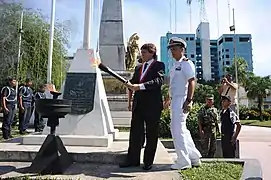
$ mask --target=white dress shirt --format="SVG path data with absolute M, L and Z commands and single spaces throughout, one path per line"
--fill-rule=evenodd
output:
M 148 70 L 148 69 L 152 63 L 153 63 L 154 59 L 152 59 L 148 61 L 143 63 L 142 65 L 141 74 L 140 81 L 141 81 L 143 77 L 144 77 Z M 140 90 L 145 90 L 146 89 L 143 83 L 141 83 L 140 85 L 139 83 Z M 147 67 L 144 72 L 142 72 L 144 69 L 145 64 L 147 64 Z

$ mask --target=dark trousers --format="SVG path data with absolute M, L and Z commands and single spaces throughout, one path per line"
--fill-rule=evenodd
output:
M 130 135 L 128 153 L 128 161 L 132 164 L 137 165 L 135 164 L 140 164 L 140 157 L 141 149 L 144 138 L 144 121 L 146 125 L 146 146 L 144 152 L 144 159 L 143 161 L 145 165 L 152 165 L 153 163 L 156 151 L 158 139 L 158 133 L 159 123 L 161 112 L 162 111 L 158 111 L 157 113 L 140 111 L 141 110 L 135 110 L 132 114 L 132 119 L 131 124 Z
M 20 107 L 19 112 L 19 129 L 21 132 L 25 131 L 28 127 L 29 122 L 32 114 L 32 109 L 31 105 L 26 104 L 24 105 L 24 109 L 23 111 Z
M 236 143 L 234 144 L 233 144 L 230 142 L 232 137 L 231 135 L 223 135 L 221 141 L 222 146 L 222 150 L 223 158 L 235 158 Z
M 15 105 L 13 105 L 7 104 L 7 108 L 9 111 L 10 112 L 5 112 L 4 110 L 3 119 L 2 128 L 3 138 L 6 139 L 10 137 L 11 133 L 11 125 L 14 119 L 15 111 Z
M 41 132 L 44 128 L 45 125 L 44 124 L 43 118 L 41 117 L 39 113 L 35 110 L 35 115 L 34 124 L 35 132 Z

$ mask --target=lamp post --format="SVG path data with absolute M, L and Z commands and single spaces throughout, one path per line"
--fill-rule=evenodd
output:
M 50 28 L 49 47 L 48 56 L 47 73 L 47 83 L 51 83 L 52 71 L 52 62 L 53 48 L 54 32 L 55 15 L 55 6 L 56 0 L 52 0 L 51 5 L 51 13 Z

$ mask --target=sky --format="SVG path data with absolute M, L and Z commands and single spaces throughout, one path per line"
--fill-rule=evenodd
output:
M 235 8 L 235 15 L 236 33 L 245 34 L 252 34 L 253 57 L 254 73 L 261 76 L 271 75 L 271 70 L 270 66 L 271 58 L 267 52 L 271 46 L 271 25 L 270 23 L 271 13 L 270 9 L 271 5 L 271 1 L 267 0 L 212 0 L 205 0 L 205 10 L 207 19 L 210 24 L 210 33 L 211 39 L 215 39 L 222 34 L 229 34 L 229 26 L 232 25 L 232 8 Z M 177 13 L 175 21 L 175 0 L 123 0 L 124 39 L 126 44 L 127 40 L 133 33 L 137 32 L 140 37 L 140 44 L 150 42 L 156 45 L 159 53 L 160 37 L 165 35 L 168 31 L 180 33 L 195 33 L 197 27 L 200 22 L 200 5 L 199 0 L 194 0 L 191 7 L 192 17 L 192 24 L 190 29 L 190 21 L 189 8 L 186 3 L 186 0 L 176 0 L 176 7 Z M 56 18 L 61 22 L 70 22 L 70 27 L 72 32 L 70 36 L 71 46 L 69 50 L 69 56 L 76 52 L 76 49 L 82 47 L 84 19 L 84 8 L 85 0 L 56 0 Z M 92 37 L 91 46 L 96 49 L 99 27 L 99 22 L 102 4 L 102 0 L 94 0 L 92 31 Z M 44 14 L 50 16 L 51 0 L 22 0 L 25 7 L 29 7 L 35 9 L 41 9 Z M 217 1 L 218 1 L 218 14 L 217 11 Z M 170 1 L 172 5 L 170 12 Z M 230 9 L 227 3 L 230 2 Z M 171 24 L 169 19 L 172 19 Z

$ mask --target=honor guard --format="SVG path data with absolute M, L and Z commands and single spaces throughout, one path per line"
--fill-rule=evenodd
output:
M 35 115 L 34 124 L 35 132 L 42 132 L 42 129 L 43 131 L 45 124 L 44 126 L 44 121 L 40 114 L 38 113 L 36 109 L 35 110 Z M 46 85 L 40 85 L 39 90 L 35 93 L 34 100 L 36 101 L 40 99 L 46 99 L 46 96 L 45 91 Z
M 33 96 L 33 92 L 31 88 L 32 84 L 32 80 L 28 79 L 27 78 L 25 85 L 19 88 L 19 128 L 20 134 L 24 134 L 28 132 L 26 131 L 28 127 L 28 126 L 32 113 L 32 106 Z
M 187 117 L 192 106 L 192 100 L 195 87 L 196 80 L 195 73 L 195 67 L 192 61 L 187 59 L 184 55 L 186 46 L 186 42 L 180 38 L 174 37 L 169 40 L 168 47 L 173 58 L 175 59 L 174 64 L 170 71 L 170 85 L 171 107 L 171 131 L 176 152 L 177 156 L 177 163 L 171 166 L 172 169 L 183 169 L 190 168 L 193 166 L 199 166 L 201 162 L 200 161 L 201 154 L 196 148 L 192 139 L 190 132 L 187 128 L 186 123 Z
M 4 140 L 5 139 L 12 138 L 11 131 L 11 125 L 14 119 L 15 111 L 15 106 L 17 102 L 15 86 L 16 86 L 16 81 L 15 79 L 10 77 L 9 79 L 8 77 L 8 85 L 2 88 L 1 93 L 2 100 L 3 116 L 2 131 Z

